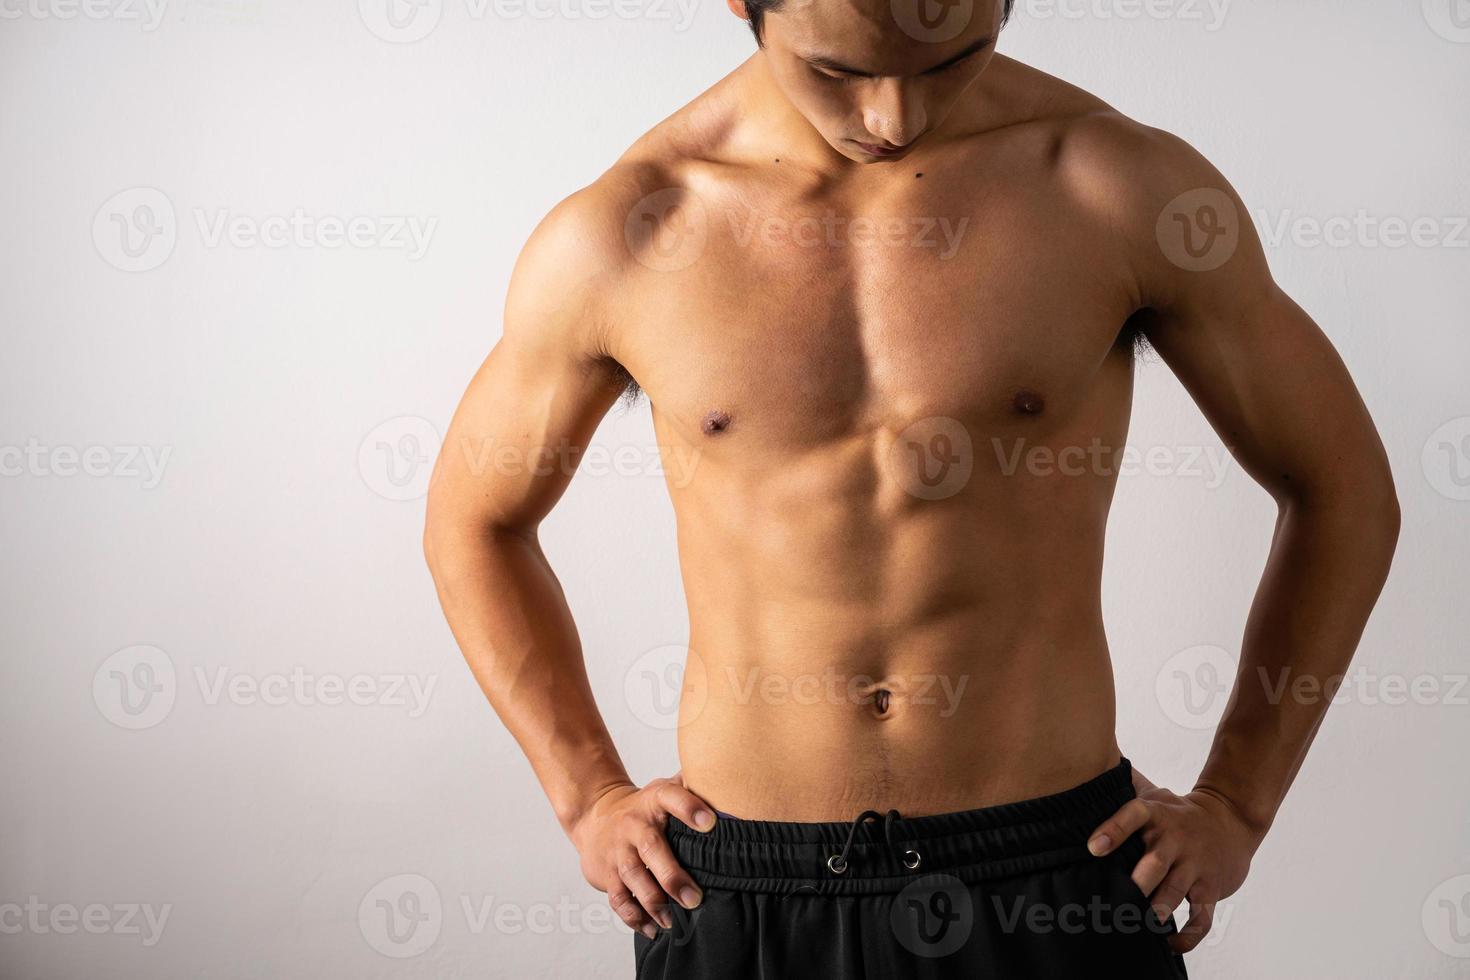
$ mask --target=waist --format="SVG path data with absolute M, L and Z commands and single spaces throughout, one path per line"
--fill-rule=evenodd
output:
M 784 820 L 831 820 L 867 809 L 898 809 L 919 814 L 955 811 L 1058 792 L 1099 772 L 1118 758 L 1111 667 L 1105 648 L 1029 648 L 999 653 L 977 643 L 978 650 L 840 669 L 775 665 L 733 670 L 728 660 L 691 653 L 683 679 L 678 724 L 679 757 L 687 786 L 713 806 L 749 818 Z
M 1067 790 L 1035 798 L 970 810 L 915 817 L 874 811 L 865 819 L 830 822 L 778 822 L 720 816 L 713 831 L 701 833 L 670 817 L 667 834 L 678 861 L 705 887 L 776 893 L 871 894 L 898 892 L 923 875 L 944 874 L 968 884 L 1042 870 L 1089 859 L 1086 843 L 1090 832 L 1134 796 L 1129 762 L 1123 758 L 1117 765 Z

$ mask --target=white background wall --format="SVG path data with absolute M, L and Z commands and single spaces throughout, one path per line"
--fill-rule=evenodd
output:
M 624 0 L 623 16 L 569 0 L 550 18 L 459 0 L 430 0 L 413 43 L 383 26 L 380 1 L 94 0 L 0 0 L 0 326 L 0 523 L 4 608 L 0 624 L 0 976 L 30 978 L 629 977 L 632 941 L 586 884 L 519 752 L 483 702 L 443 625 L 419 551 L 425 464 L 469 374 L 495 340 L 510 265 L 533 225 L 558 199 L 594 179 L 637 136 L 735 66 L 753 47 L 745 29 L 715 0 Z M 1235 182 L 1268 237 L 1275 272 L 1342 350 L 1382 428 L 1400 483 L 1407 521 L 1398 562 L 1341 705 L 1334 709 L 1245 889 L 1219 913 L 1216 936 L 1189 960 L 1194 977 L 1330 978 L 1470 976 L 1470 700 L 1464 567 L 1470 527 L 1470 191 L 1470 11 L 1462 0 L 1152 0 L 1022 1 L 1000 47 L 1194 143 Z M 1161 363 L 1143 370 L 1132 443 L 1167 454 L 1161 473 L 1126 476 L 1115 509 L 1104 601 L 1116 658 L 1123 748 L 1154 780 L 1186 789 L 1199 767 L 1222 699 L 1209 670 L 1229 670 L 1272 527 L 1270 501 L 1233 467 L 1216 478 L 1188 457 L 1221 447 Z M 595 687 L 635 779 L 673 771 L 673 741 L 622 695 L 624 674 L 642 653 L 685 635 L 670 510 L 657 474 L 581 475 L 543 534 L 582 628 Z M 221 216 L 259 223 L 298 212 L 310 223 L 363 217 L 385 235 L 397 216 L 434 224 L 423 255 L 389 245 L 233 244 L 209 235 Z M 598 435 L 605 449 L 653 445 L 646 405 L 611 416 Z M 416 929 L 388 935 L 380 899 L 421 915 Z M 1382 221 L 1420 219 L 1421 243 L 1393 246 Z M 1314 241 L 1311 223 L 1363 217 L 1336 242 Z M 361 704 L 326 704 L 335 684 L 358 684 Z M 123 253 L 117 219 L 134 220 L 135 258 Z M 160 935 L 131 904 L 166 915 Z M 403 678 L 431 687 L 416 706 Z M 1421 686 L 1404 700 L 1388 677 Z

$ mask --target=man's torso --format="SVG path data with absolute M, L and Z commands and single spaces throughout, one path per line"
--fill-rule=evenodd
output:
M 676 512 L 691 633 L 679 737 L 685 783 L 717 807 L 751 819 L 840 820 L 870 807 L 918 815 L 970 808 L 1064 790 L 1116 764 L 1112 679 L 1099 596 L 1105 526 L 1130 408 L 1133 361 L 1128 322 L 1141 305 L 1124 240 L 1089 198 L 1108 182 L 1093 175 L 1108 128 L 1126 125 L 1093 99 L 1045 76 L 999 58 L 983 97 L 1002 107 L 1016 94 L 1015 121 L 840 180 L 825 179 L 772 149 L 767 160 L 737 141 L 740 72 L 660 128 L 634 149 L 639 196 L 625 227 L 638 261 L 622 279 L 609 349 L 648 395 Z

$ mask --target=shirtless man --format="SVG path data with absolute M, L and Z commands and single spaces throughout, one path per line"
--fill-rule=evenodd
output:
M 1281 699 L 1261 675 L 1329 679 L 1345 670 L 1389 569 L 1400 520 L 1390 469 L 1368 413 L 1328 339 L 1274 283 L 1244 206 L 1223 178 L 1189 146 L 994 50 L 1009 4 L 993 0 L 921 8 L 911 0 L 727 0 L 761 42 L 751 59 L 640 140 L 596 183 L 562 202 L 534 233 L 514 272 L 501 337 L 471 383 L 449 431 L 429 496 L 425 547 L 448 620 L 480 685 L 531 761 L 589 881 L 633 929 L 639 976 L 1073 976 L 1111 965 L 1137 976 L 1183 976 L 1182 956 L 1209 931 L 1214 903 L 1237 890 L 1307 751 L 1329 699 Z M 1104 532 L 1129 419 L 1135 344 L 1147 342 L 1179 377 L 1240 463 L 1280 506 L 1268 563 L 1246 627 L 1236 685 L 1198 783 L 1178 795 L 1132 773 L 1115 740 L 1113 679 L 1099 602 Z M 536 537 L 600 420 L 630 384 L 647 393 L 662 453 L 691 465 L 670 482 L 691 631 L 678 737 L 681 774 L 640 787 L 631 781 L 596 709 L 570 612 Z M 1171 913 L 1187 899 L 1190 917 L 1177 931 Z

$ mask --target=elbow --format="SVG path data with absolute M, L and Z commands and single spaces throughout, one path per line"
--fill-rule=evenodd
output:
M 432 576 L 437 580 L 438 576 L 437 559 L 438 554 L 437 541 L 440 531 L 431 507 L 425 518 L 422 536 L 422 548 L 425 562 Z
M 1390 557 L 1396 548 L 1402 527 L 1402 511 L 1396 487 L 1391 472 L 1385 474 L 1384 487 L 1376 511 L 1375 521 L 1382 530 L 1387 546 Z
M 467 507 L 462 499 L 438 494 L 431 489 L 427 503 L 422 538 L 424 559 L 432 577 L 441 586 L 461 575 L 468 569 L 481 565 L 498 551 L 535 538 L 535 527 L 509 521 L 476 507 Z
M 441 568 L 447 546 L 457 522 L 450 516 L 452 512 L 446 507 L 446 503 L 431 487 L 426 506 L 422 538 L 422 545 L 425 562 L 431 574 L 437 582 L 440 577 Z
M 1378 543 L 1385 553 L 1385 559 L 1391 558 L 1398 541 L 1402 524 L 1402 512 L 1395 480 L 1391 469 L 1386 461 L 1375 467 L 1364 479 L 1358 498 L 1359 521 L 1369 538 Z
M 1329 490 L 1324 487 L 1297 487 L 1297 492 L 1282 495 L 1278 500 L 1282 517 L 1289 520 L 1304 519 L 1314 523 L 1320 520 L 1344 535 L 1350 535 L 1363 551 L 1363 559 L 1389 564 L 1397 547 L 1402 525 L 1402 510 L 1392 471 L 1384 464 L 1349 481 L 1339 482 Z

